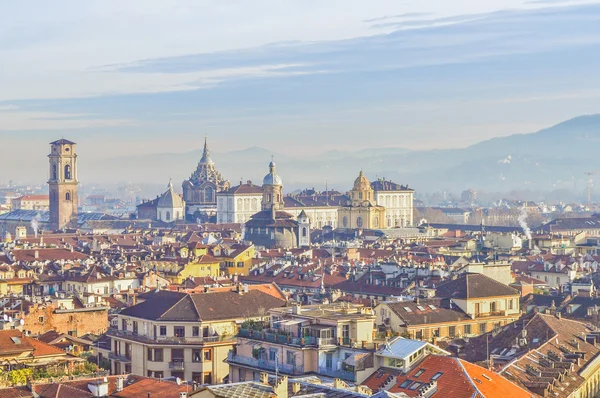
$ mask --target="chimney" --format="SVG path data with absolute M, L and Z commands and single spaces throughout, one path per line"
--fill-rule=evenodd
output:
M 179 398 L 187 398 L 187 392 L 180 392 L 179 394 Z
M 261 373 L 260 374 L 260 382 L 266 385 L 269 385 L 269 380 L 268 373 L 263 372 Z
M 40 251 L 36 250 L 34 252 L 34 257 L 35 259 L 39 259 L 39 252 Z
M 299 382 L 294 382 L 292 386 L 292 390 L 293 394 L 298 394 L 301 388 L 301 386 Z
M 117 392 L 121 392 L 123 390 L 124 384 L 124 379 L 122 377 L 118 377 L 116 381 L 116 390 Z
M 274 386 L 274 391 L 277 397 L 278 398 L 287 398 L 289 397 L 288 386 L 288 380 L 287 376 L 283 376 L 278 380 L 277 380 Z

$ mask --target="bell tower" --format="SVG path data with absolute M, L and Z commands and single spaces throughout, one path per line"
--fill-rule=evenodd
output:
M 77 219 L 78 199 L 77 158 L 75 147 L 76 143 L 63 139 L 50 143 L 51 151 L 48 156 L 49 160 L 49 178 L 48 182 L 49 188 L 50 210 L 50 230 L 57 231 L 69 226 L 75 227 Z

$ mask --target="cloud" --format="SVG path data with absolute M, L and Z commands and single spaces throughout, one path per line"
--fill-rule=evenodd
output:
M 52 130 L 81 129 L 85 128 L 127 126 L 132 126 L 137 124 L 135 121 L 126 119 L 116 119 L 100 118 L 96 115 L 84 114 L 64 114 L 52 112 L 40 111 L 28 111 L 22 110 L 15 106 L 0 106 L 0 131 L 5 131 Z

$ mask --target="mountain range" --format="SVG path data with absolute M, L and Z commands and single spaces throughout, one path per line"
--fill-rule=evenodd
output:
M 577 117 L 534 133 L 513 135 L 484 141 L 465 148 L 457 149 L 416 151 L 403 148 L 369 148 L 352 152 L 336 151 L 313 153 L 298 152 L 290 156 L 274 153 L 267 148 L 255 147 L 230 152 L 210 152 L 217 168 L 233 185 L 250 180 L 260 185 L 273 155 L 277 166 L 277 170 L 283 179 L 286 191 L 309 187 L 324 189 L 327 181 L 330 188 L 346 191 L 350 189 L 361 168 L 370 179 L 383 177 L 401 184 L 406 184 L 420 192 L 462 191 L 469 188 L 491 192 L 507 192 L 513 190 L 543 191 L 562 190 L 575 191 L 584 196 L 588 177 L 583 173 L 600 170 L 600 114 Z M 203 151 L 199 149 L 183 153 L 161 153 L 149 155 L 118 157 L 80 162 L 80 179 L 100 184 L 117 181 L 147 184 L 158 190 L 172 177 L 174 185 L 180 187 L 182 181 L 194 171 Z

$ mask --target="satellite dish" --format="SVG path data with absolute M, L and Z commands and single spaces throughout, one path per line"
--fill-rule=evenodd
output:
M 24 323 L 24 319 L 20 319 L 20 322 L 19 322 L 21 326 L 23 326 L 25 322 Z
M 181 380 L 178 376 L 176 379 L 177 385 L 181 385 Z
M 9 322 L 13 322 L 13 318 L 11 317 L 8 318 Z
M 8 317 L 5 313 L 3 317 L 4 321 L 7 321 L 8 319 Z

